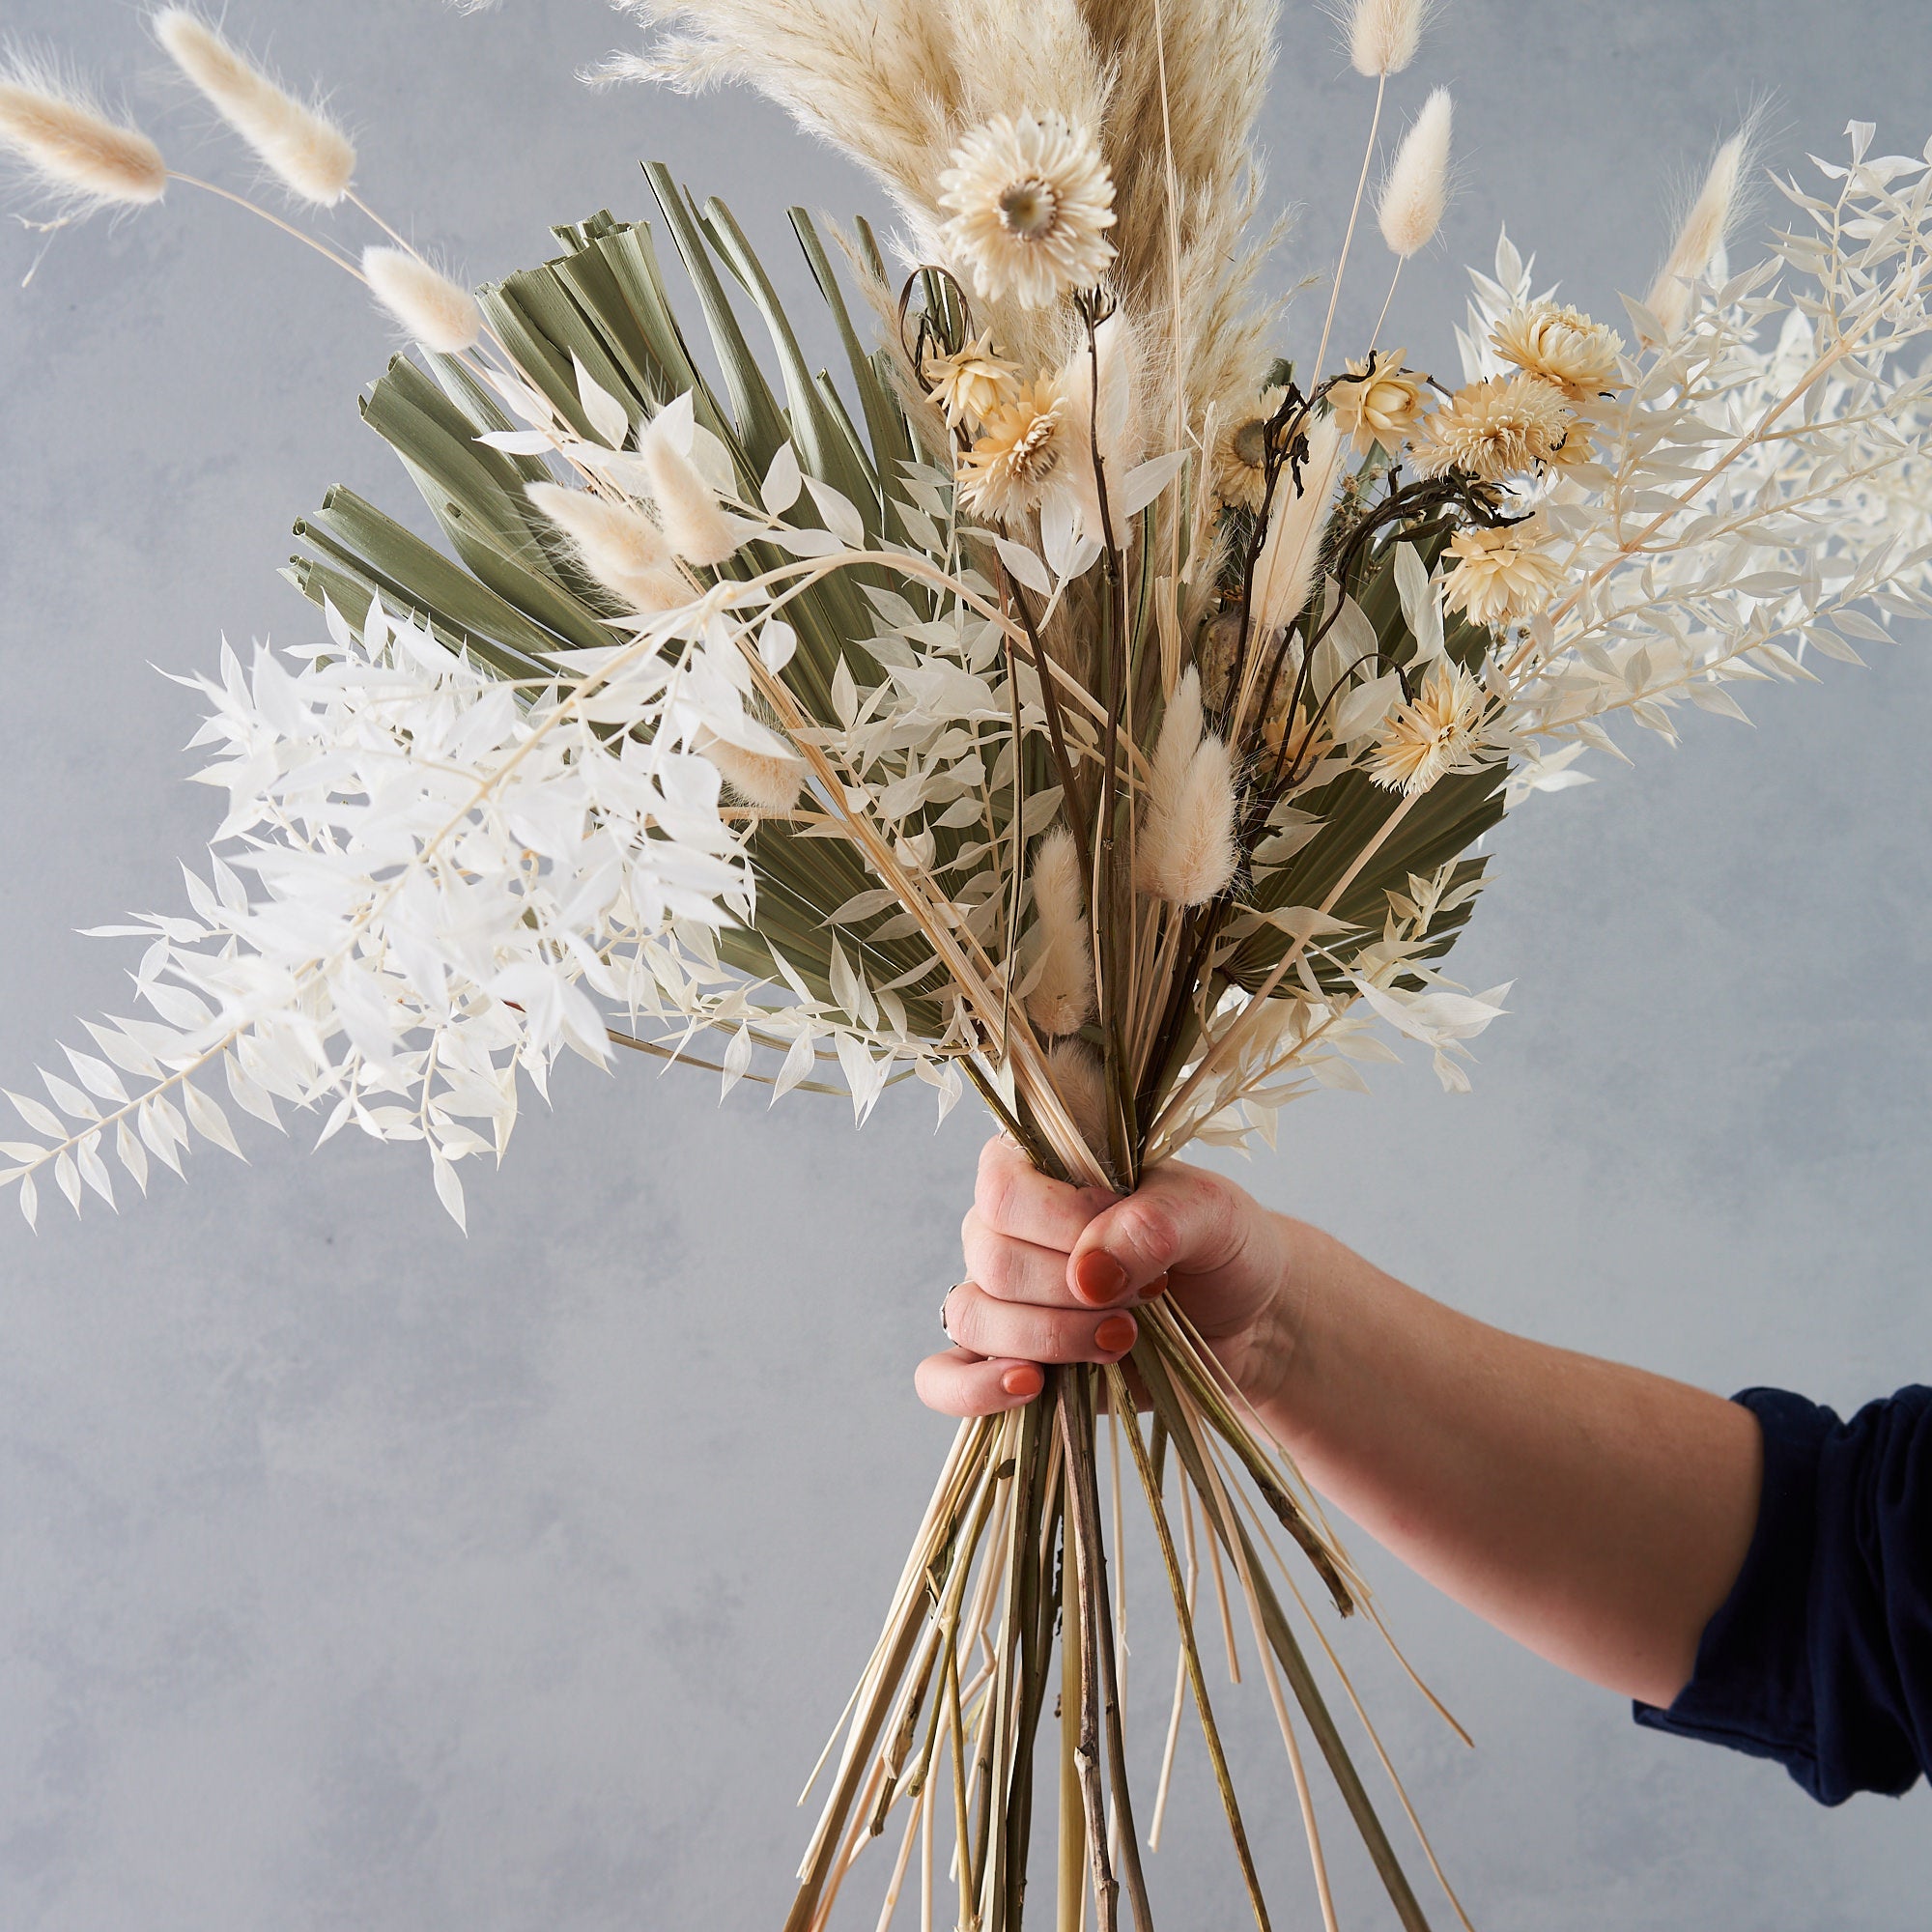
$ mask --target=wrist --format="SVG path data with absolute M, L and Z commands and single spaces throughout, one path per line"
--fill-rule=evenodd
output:
M 1324 1238 L 1313 1228 L 1287 1215 L 1272 1214 L 1273 1281 L 1255 1323 L 1251 1359 L 1254 1365 L 1245 1394 L 1277 1437 L 1287 1443 L 1305 1427 L 1309 1378 L 1307 1368 L 1310 1352 L 1307 1342 L 1320 1269 L 1314 1263 L 1314 1246 Z

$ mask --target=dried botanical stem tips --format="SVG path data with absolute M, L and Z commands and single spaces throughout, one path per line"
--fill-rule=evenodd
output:
M 587 571 L 617 598 L 641 611 L 657 611 L 689 600 L 691 592 L 677 573 L 671 549 L 658 526 L 639 510 L 629 504 L 611 502 L 583 490 L 575 490 L 549 483 L 535 483 L 526 490 L 533 506 L 567 537 Z
M 1746 128 L 1721 145 L 1644 304 L 1670 337 L 1682 328 L 1690 314 L 1692 282 L 1710 271 L 1721 257 L 1734 215 L 1750 132 Z
M 640 452 L 664 533 L 675 554 L 696 567 L 712 567 L 724 561 L 739 549 L 739 536 L 696 465 L 663 433 L 653 430 L 641 437 Z
M 1147 806 L 1136 842 L 1136 884 L 1141 892 L 1175 904 L 1196 907 L 1214 898 L 1231 883 L 1237 862 L 1235 835 L 1236 805 L 1231 753 L 1219 737 L 1205 733 L 1199 672 L 1191 666 L 1184 673 L 1168 707 L 1157 738 L 1147 791 Z
M 1432 93 L 1401 144 L 1378 199 L 1378 221 L 1386 243 L 1397 256 L 1406 259 L 1431 242 L 1439 226 L 1447 201 L 1453 107 L 1449 91 L 1439 88 Z
M 1094 976 L 1086 890 L 1072 838 L 1065 827 L 1055 827 L 1042 838 L 1035 855 L 1031 874 L 1037 923 L 1026 1010 L 1036 1026 L 1049 1037 L 1074 1034 L 1094 1015 Z
M 1354 71 L 1368 77 L 1383 77 L 1404 71 L 1415 57 L 1430 0 L 1356 0 L 1348 18 L 1350 55 Z
M 169 172 L 158 148 L 140 130 L 113 122 L 80 90 L 44 67 L 15 56 L 0 73 L 0 147 L 20 159 L 43 186 L 64 201 L 87 210 L 112 206 L 145 206 L 162 197 Z
M 151 25 L 156 39 L 180 70 L 225 122 L 292 193 L 318 206 L 333 207 L 349 192 L 355 175 L 357 154 L 348 137 L 330 118 L 288 93 L 189 7 L 169 7 L 153 15 Z
M 375 298 L 414 340 L 430 352 L 456 355 L 473 347 L 483 332 L 483 315 L 474 298 L 465 289 L 412 253 L 397 247 L 371 246 L 363 252 L 361 268 Z
M 774 815 L 788 812 L 797 800 L 806 776 L 802 761 L 788 754 L 756 752 L 728 742 L 706 730 L 693 749 L 717 768 L 730 791 L 754 810 Z

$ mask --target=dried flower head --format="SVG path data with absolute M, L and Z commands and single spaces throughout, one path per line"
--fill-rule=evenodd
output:
M 1069 291 L 1098 284 L 1115 253 L 1104 233 L 1115 223 L 1113 181 L 1088 132 L 1057 115 L 1028 115 L 997 116 L 968 132 L 952 154 L 952 166 L 939 175 L 939 205 L 952 215 L 944 232 L 947 242 L 972 269 L 976 289 L 989 300 L 1011 294 L 1023 306 L 1043 307 Z
M 1191 666 L 1183 674 L 1168 706 L 1156 742 L 1148 783 L 1146 809 L 1136 842 L 1136 884 L 1141 892 L 1177 905 L 1199 906 L 1216 897 L 1232 881 L 1237 862 L 1235 835 L 1236 803 L 1231 754 L 1224 740 L 1205 732 L 1199 671 Z
M 1541 515 L 1497 528 L 1467 527 L 1452 537 L 1447 550 L 1458 560 L 1445 579 L 1445 599 L 1449 610 L 1463 611 L 1475 623 L 1492 626 L 1532 615 L 1546 606 L 1562 582 L 1562 570 L 1550 547 L 1550 534 Z
M 700 732 L 694 749 L 718 770 L 727 788 L 750 808 L 772 816 L 789 812 L 797 800 L 805 779 L 805 766 L 791 753 L 751 750 L 722 738 L 707 728 Z
M 1646 305 L 1668 336 L 1675 336 L 1689 317 L 1692 284 L 1719 263 L 1737 211 L 1738 191 L 1753 129 L 1748 126 L 1720 146 L 1698 192 L 1682 223 L 1672 248 L 1647 297 Z
M 1414 468 L 1424 476 L 1439 476 L 1453 468 L 1487 483 L 1530 471 L 1553 459 L 1573 431 L 1576 419 L 1561 390 L 1538 377 L 1521 372 L 1468 384 L 1421 422 L 1412 439 Z
M 1392 457 L 1398 454 L 1425 411 L 1428 391 L 1424 381 L 1405 368 L 1406 350 L 1376 353 L 1370 359 L 1347 362 L 1348 378 L 1336 382 L 1329 391 L 1329 403 L 1340 431 L 1352 439 L 1357 453 L 1367 455 L 1378 443 Z
M 1043 1035 L 1052 1037 L 1074 1034 L 1093 1016 L 1094 996 L 1094 961 L 1085 888 L 1072 837 L 1064 827 L 1053 828 L 1040 841 L 1030 870 L 1037 923 L 1026 1005 L 1030 1018 Z
M 695 462 L 655 425 L 640 438 L 640 452 L 663 533 L 677 555 L 696 567 L 711 567 L 723 563 L 740 548 L 741 537 Z
M 1055 1040 L 1046 1051 L 1052 1085 L 1092 1153 L 1105 1164 L 1109 1145 L 1108 1119 L 1104 1067 L 1097 1054 L 1079 1038 L 1069 1037 Z
M 186 78 L 291 192 L 319 206 L 336 206 L 348 192 L 355 175 L 357 154 L 348 137 L 329 117 L 287 92 L 189 7 L 168 7 L 155 15 L 151 23 L 156 39 Z
M 694 594 L 677 573 L 669 545 L 660 528 L 633 505 L 609 501 L 588 492 L 535 482 L 526 493 L 540 513 L 565 534 L 589 574 L 620 600 L 639 611 L 655 612 L 692 600 Z
M 943 410 L 950 427 L 984 422 L 999 405 L 1010 401 L 1016 388 L 1017 367 L 997 355 L 992 349 L 990 329 L 951 355 L 928 356 L 922 372 L 934 402 Z
M 1415 57 L 1430 0 L 1355 0 L 1348 19 L 1349 45 L 1351 63 L 1357 72 L 1369 77 L 1382 77 L 1404 71 Z
M 1453 107 L 1450 92 L 1439 87 L 1431 94 L 1399 147 L 1378 198 L 1378 221 L 1388 247 L 1404 260 L 1419 251 L 1435 238 L 1447 203 Z
M 139 130 L 112 121 L 82 89 L 43 65 L 15 54 L 0 71 L 0 148 L 18 157 L 58 199 L 87 211 L 109 206 L 142 206 L 159 200 L 167 185 L 168 170 L 158 148 Z
M 1414 699 L 1397 706 L 1390 714 L 1378 740 L 1370 770 L 1375 782 L 1409 796 L 1426 791 L 1448 772 L 1471 769 L 1482 702 L 1482 690 L 1468 672 L 1445 659 L 1435 661 Z
M 1052 383 L 1043 380 L 1020 386 L 1011 402 L 997 406 L 983 425 L 983 433 L 961 460 L 959 486 L 962 504 L 980 515 L 1009 520 L 1037 507 L 1067 457 L 1071 441 L 1065 400 Z
M 1283 402 L 1285 391 L 1277 387 L 1264 392 L 1255 411 L 1225 424 L 1215 442 L 1212 484 L 1218 502 L 1259 512 L 1264 497 L 1267 427 Z
M 474 297 L 413 253 L 392 246 L 371 246 L 362 253 L 362 271 L 375 298 L 417 343 L 434 354 L 458 355 L 473 347 L 483 331 L 483 316 Z
M 1574 308 L 1543 300 L 1519 305 L 1492 329 L 1491 341 L 1501 355 L 1519 368 L 1559 387 L 1571 402 L 1582 402 L 1615 389 L 1624 344 L 1616 333 Z

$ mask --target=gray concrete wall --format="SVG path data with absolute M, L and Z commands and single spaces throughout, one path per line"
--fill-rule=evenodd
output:
M 923 1099 L 885 1108 L 861 1141 L 836 1103 L 715 1104 L 708 1081 L 567 1065 L 497 1176 L 472 1178 L 469 1240 L 446 1223 L 411 1154 L 345 1136 L 318 1153 L 253 1134 L 247 1172 L 215 1153 L 118 1219 L 49 1212 L 38 1240 L 0 1208 L 0 1925 L 22 1932 L 571 1932 L 776 1925 L 805 1826 L 790 1801 L 859 1664 L 949 1431 L 911 1397 L 980 1138 L 966 1109 L 935 1139 Z M 1497 881 L 1462 955 L 1472 984 L 1515 977 L 1514 1013 L 1484 1039 L 1475 1095 L 1448 1101 L 1420 1067 L 1294 1114 L 1250 1184 L 1485 1318 L 1723 1388 L 1780 1381 L 1843 1405 L 1932 1373 L 1926 746 L 1932 663 L 1918 636 L 1866 671 L 1759 698 L 1755 730 L 1694 719 L 1687 747 L 1526 810 L 1498 841 Z M 0 1080 L 21 1086 L 78 1014 L 123 1007 L 129 952 L 74 929 L 170 902 L 214 819 L 211 795 L 183 783 L 195 703 L 153 669 L 209 666 L 219 635 L 304 637 L 311 619 L 273 573 L 291 519 L 338 480 L 398 504 L 409 490 L 353 407 L 387 346 L 354 292 L 314 260 L 184 194 L 135 221 L 62 234 L 24 291 L 36 238 L 0 231 L 0 838 L 11 894 L 0 963 Z M 1932 1869 L 1925 1794 L 1820 1812 L 1773 1768 L 1635 1731 L 1623 1706 L 1519 1652 L 1368 1550 L 1394 1629 L 1480 1742 L 1463 1752 L 1352 1631 L 1345 1647 L 1479 1926 L 1875 1932 L 1923 1925 Z M 1441 246 L 1405 283 L 1393 339 L 1446 366 L 1464 261 L 1488 262 L 1499 220 L 1600 314 L 1655 266 L 1668 188 L 1759 92 L 1774 91 L 1772 159 L 1833 152 L 1854 115 L 1910 152 L 1932 130 L 1924 0 L 1634 0 L 1590 8 L 1452 0 L 1398 103 L 1454 83 L 1465 184 Z M 783 262 L 782 205 L 873 206 L 849 171 L 750 99 L 583 94 L 570 72 L 623 31 L 589 0 L 524 0 L 466 21 L 424 0 L 235 0 L 230 17 L 298 75 L 326 74 L 361 132 L 368 190 L 478 277 L 539 256 L 549 220 L 642 208 L 641 156 L 725 196 Z M 1267 130 L 1276 190 L 1308 206 L 1282 277 L 1330 259 L 1368 104 L 1314 6 L 1294 5 Z M 189 163 L 231 169 L 159 80 L 126 0 L 3 0 L 0 28 L 58 37 L 130 91 Z M 1224 1705 L 1283 1926 L 1315 1922 L 1291 1792 L 1260 1687 Z M 1169 1926 L 1238 1925 L 1242 1912 L 1197 1741 L 1154 1883 Z M 1138 1702 L 1164 1704 L 1173 1651 L 1145 1589 L 1133 1626 Z M 1343 1851 L 1351 1925 L 1386 1917 Z

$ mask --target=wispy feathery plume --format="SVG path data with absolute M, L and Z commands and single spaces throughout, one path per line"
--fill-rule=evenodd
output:
M 356 165 L 355 149 L 342 129 L 320 109 L 300 101 L 244 55 L 198 14 L 186 7 L 168 7 L 151 17 L 156 38 L 186 78 L 286 187 L 300 198 L 325 208 L 337 205 L 350 190 Z
M 1053 1086 L 1090 1151 L 1104 1163 L 1109 1146 L 1108 1116 L 1104 1068 L 1098 1056 L 1083 1041 L 1073 1037 L 1053 1041 L 1046 1053 Z
M 641 439 L 640 452 L 664 533 L 674 553 L 694 566 L 708 567 L 722 563 L 738 550 L 741 541 L 712 490 L 694 462 L 663 434 L 647 432 Z
M 1191 666 L 1182 677 L 1165 714 L 1151 767 L 1145 815 L 1137 837 L 1136 882 L 1142 892 L 1174 904 L 1196 907 L 1217 896 L 1233 879 L 1237 861 L 1235 836 L 1236 804 L 1231 753 L 1224 740 L 1205 733 L 1199 671 Z
M 1431 94 L 1402 142 L 1378 198 L 1378 221 L 1388 247 L 1405 261 L 1427 245 L 1435 237 L 1446 207 L 1454 103 L 1447 89 L 1438 88 Z
M 706 729 L 694 748 L 718 770 L 729 789 L 748 806 L 773 816 L 788 812 L 796 802 L 806 777 L 803 762 L 788 753 L 753 751 L 724 739 Z
M 361 269 L 374 297 L 422 348 L 438 354 L 458 355 L 473 347 L 483 332 L 483 315 L 471 294 L 412 253 L 397 247 L 376 245 L 363 250 Z
M 1690 315 L 1692 282 L 1709 272 L 1720 258 L 1737 211 L 1738 192 L 1749 146 L 1751 128 L 1746 127 L 1720 146 L 1695 198 L 1682 223 L 1670 252 L 1652 286 L 1645 304 L 1669 338 L 1679 332 Z
M 1306 605 L 1317 579 L 1322 535 L 1341 476 L 1342 429 L 1332 412 L 1314 421 L 1307 433 L 1308 456 L 1301 468 L 1301 491 L 1295 492 L 1292 470 L 1285 466 L 1276 486 L 1268 531 L 1256 566 L 1251 603 L 1256 630 L 1264 639 L 1293 623 Z
M 1053 1038 L 1075 1033 L 1094 1015 L 1094 977 L 1086 891 L 1073 839 L 1065 827 L 1055 827 L 1041 840 L 1034 858 L 1031 876 L 1037 923 L 1027 1002 L 1028 1013 L 1041 1033 Z
M 168 169 L 159 149 L 140 130 L 113 121 L 86 92 L 46 65 L 16 53 L 0 70 L 0 147 L 26 164 L 36 178 L 60 200 L 86 211 L 112 206 L 145 206 L 161 198 L 168 181 Z
M 1348 18 L 1349 47 L 1351 63 L 1357 72 L 1365 76 L 1381 78 L 1404 71 L 1415 57 L 1430 0 L 1356 0 Z
M 526 492 L 535 508 L 566 536 L 587 571 L 616 597 L 641 611 L 657 611 L 689 600 L 694 593 L 676 572 L 671 549 L 660 528 L 641 511 L 628 504 L 611 502 L 589 492 L 536 482 Z

